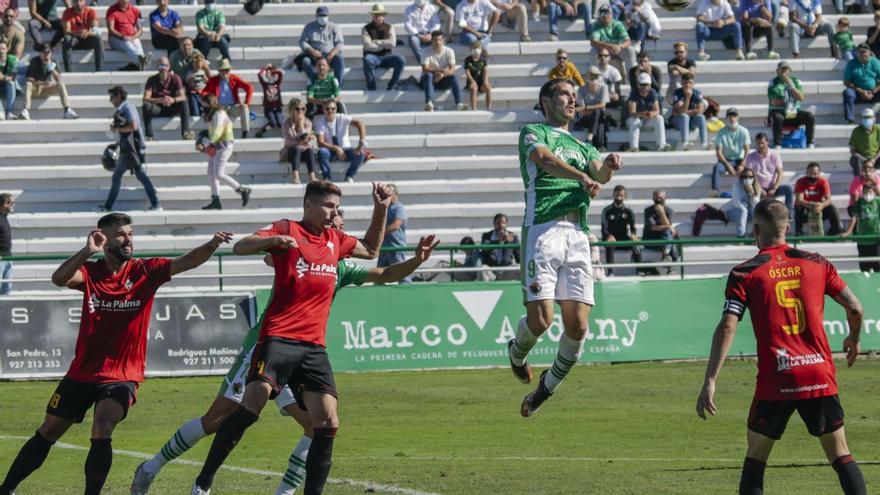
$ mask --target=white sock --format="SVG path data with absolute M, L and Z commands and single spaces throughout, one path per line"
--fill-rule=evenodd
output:
M 527 355 L 537 342 L 537 338 L 528 327 L 526 318 L 524 315 L 519 322 L 516 336 L 514 340 L 514 344 L 511 348 L 510 355 L 512 362 L 517 366 L 521 366 L 525 363 Z
M 201 418 L 195 418 L 182 425 L 153 458 L 144 464 L 144 470 L 150 473 L 158 473 L 161 468 L 168 462 L 176 458 L 194 446 L 198 441 L 207 436 L 202 426 Z
M 582 354 L 584 342 L 575 340 L 563 334 L 560 340 L 557 355 L 551 368 L 549 373 L 544 376 L 543 384 L 549 391 L 553 392 L 565 378 L 573 366 L 575 365 Z
M 274 495 L 291 495 L 295 492 L 296 488 L 302 484 L 305 479 L 306 471 L 305 462 L 312 439 L 303 435 L 293 450 L 289 459 L 288 467 Z

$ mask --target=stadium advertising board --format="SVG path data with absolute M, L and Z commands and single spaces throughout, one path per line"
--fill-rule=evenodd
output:
M 255 307 L 252 293 L 217 293 L 213 294 L 159 294 L 154 302 L 147 346 L 147 375 L 152 376 L 177 376 L 226 373 L 239 351 L 242 339 L 254 318 Z M 47 298 L 4 298 L 0 300 L 0 378 L 30 378 L 63 376 L 73 358 L 82 307 L 82 296 L 56 297 Z

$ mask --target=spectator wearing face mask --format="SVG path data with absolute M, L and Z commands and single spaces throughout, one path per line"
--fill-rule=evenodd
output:
M 732 199 L 724 209 L 730 221 L 734 222 L 736 229 L 736 236 L 742 238 L 746 236 L 748 224 L 751 222 L 754 209 L 755 206 L 761 198 L 763 190 L 756 184 L 754 171 L 746 168 L 740 173 L 739 180 L 734 184 L 732 194 Z
M 341 29 L 329 20 L 329 9 L 325 6 L 319 6 L 316 11 L 316 20 L 306 24 L 300 38 L 299 45 L 305 56 L 302 61 L 303 70 L 311 81 L 316 75 L 315 66 L 318 60 L 325 58 L 329 63 L 340 86 L 343 84 L 345 66 L 342 51 L 344 47 L 344 39 Z
M 482 47 L 480 42 L 476 42 L 472 48 L 471 53 L 464 61 L 464 66 L 468 89 L 470 93 L 471 108 L 477 110 L 477 100 L 479 93 L 485 93 L 486 110 L 491 110 L 492 104 L 492 88 L 489 78 L 489 72 L 488 63 L 489 55 Z
M 213 47 L 219 50 L 223 59 L 231 59 L 229 49 L 231 38 L 226 32 L 226 21 L 224 11 L 217 7 L 216 0 L 205 0 L 204 8 L 196 13 L 195 20 L 198 34 L 194 41 L 195 46 L 206 58 L 210 58 L 210 52 Z
M 831 189 L 830 184 L 826 178 L 822 177 L 820 164 L 812 162 L 807 165 L 806 176 L 799 179 L 795 186 L 796 201 L 795 216 L 795 231 L 798 236 L 803 235 L 803 226 L 812 214 L 821 215 L 822 221 L 830 221 L 829 235 L 837 235 L 841 232 L 839 215 L 837 209 L 832 203 Z
M 850 163 L 854 176 L 858 175 L 864 162 L 868 160 L 875 161 L 880 157 L 880 127 L 876 124 L 874 111 L 870 108 L 864 108 L 861 114 L 861 120 L 859 125 L 853 129 L 849 140 L 850 154 L 851 152 Z
M 842 235 L 848 237 L 854 233 L 860 236 L 880 236 L 880 199 L 877 195 L 877 184 L 867 184 L 863 187 L 860 199 L 853 205 L 851 217 L 846 230 Z M 880 242 L 869 240 L 858 240 L 857 247 L 859 257 L 880 257 Z M 861 272 L 875 272 L 880 271 L 880 262 L 876 261 L 858 262 Z
M 853 178 L 849 188 L 849 202 L 847 210 L 849 216 L 853 217 L 853 207 L 862 195 L 863 188 L 867 187 L 880 188 L 880 183 L 875 173 L 875 164 L 873 160 L 865 160 L 862 165 L 861 173 L 857 176 Z

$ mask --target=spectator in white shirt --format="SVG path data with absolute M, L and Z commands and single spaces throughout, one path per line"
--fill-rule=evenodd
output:
M 445 37 L 441 31 L 435 31 L 432 35 L 432 49 L 423 60 L 421 84 L 425 92 L 425 111 L 434 111 L 434 89 L 451 89 L 458 110 L 467 110 L 467 106 L 461 102 L 461 91 L 460 86 L 455 76 L 456 62 L 454 51 L 445 45 Z
M 711 58 L 705 50 L 706 40 L 724 40 L 732 37 L 736 53 L 736 60 L 744 60 L 741 24 L 737 20 L 730 5 L 727 0 L 711 0 L 700 5 L 697 12 L 696 39 L 700 58 L 705 61 Z
M 481 41 L 482 47 L 488 49 L 495 27 L 499 21 L 501 12 L 488 0 L 461 0 L 455 8 L 455 21 L 461 29 L 460 42 L 464 45 L 470 47 L 477 41 Z
M 623 104 L 621 98 L 621 87 L 622 77 L 617 68 L 610 64 L 611 58 L 610 51 L 606 48 L 598 49 L 596 66 L 599 70 L 602 78 L 608 88 L 609 100 L 607 108 L 621 108 Z
M 366 128 L 363 122 L 348 115 L 337 113 L 337 105 L 334 101 L 324 105 L 323 114 L 314 117 L 314 130 L 319 148 L 318 157 L 324 180 L 332 180 L 330 162 L 337 160 L 348 160 L 350 164 L 345 175 L 345 182 L 354 182 L 354 177 L 365 159 L 366 135 Z M 353 148 L 349 135 L 350 127 L 355 127 L 359 134 L 359 143 L 357 147 Z
M 789 29 L 791 37 L 791 45 L 794 58 L 798 58 L 800 53 L 800 38 L 814 38 L 822 33 L 826 36 L 831 47 L 831 56 L 837 59 L 837 47 L 833 40 L 834 34 L 834 29 L 830 23 L 823 18 L 821 0 L 791 0 Z
M 520 36 L 520 41 L 527 42 L 531 41 L 528 28 L 528 15 L 524 0 L 491 0 L 491 3 L 501 12 L 500 23 L 511 29 L 516 29 Z
M 422 48 L 431 44 L 431 33 L 440 29 L 441 25 L 437 7 L 429 3 L 429 0 L 416 0 L 413 4 L 407 7 L 404 12 L 404 27 L 408 35 L 408 42 L 418 63 L 422 64 L 423 52 Z

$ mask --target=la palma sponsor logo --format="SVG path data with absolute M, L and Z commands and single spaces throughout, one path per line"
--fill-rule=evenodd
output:
M 776 349 L 777 365 L 777 371 L 789 371 L 793 368 L 803 366 L 822 364 L 826 362 L 823 356 L 819 354 L 796 355 L 790 354 L 788 350 L 784 348 Z
M 319 263 L 309 263 L 304 258 L 300 258 L 296 264 L 297 278 L 301 279 L 307 274 L 319 276 L 329 276 L 336 277 L 337 268 L 336 265 L 332 265 Z
M 128 300 L 102 300 L 93 294 L 89 300 L 89 313 L 94 314 L 99 310 L 102 311 L 119 312 L 136 311 L 141 308 L 142 302 L 136 299 Z

